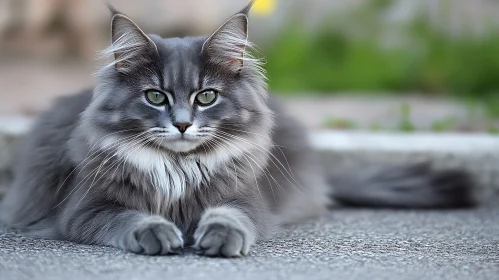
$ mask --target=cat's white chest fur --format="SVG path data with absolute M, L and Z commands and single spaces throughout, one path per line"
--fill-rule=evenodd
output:
M 118 156 L 124 158 L 127 162 L 135 167 L 140 171 L 149 175 L 154 186 L 159 189 L 171 199 L 174 200 L 182 197 L 185 192 L 188 184 L 194 187 L 200 186 L 203 176 L 202 172 L 194 160 L 183 160 L 175 159 L 166 154 L 145 147 L 126 154 L 118 149 Z
M 111 139 L 102 143 L 102 146 L 106 148 L 114 145 L 117 160 L 122 160 L 136 168 L 140 172 L 149 176 L 153 186 L 166 196 L 170 202 L 176 200 L 183 196 L 188 188 L 196 188 L 202 185 L 210 182 L 210 179 L 216 171 L 221 169 L 226 170 L 224 166 L 230 159 L 230 155 L 222 151 L 214 153 L 210 155 L 196 156 L 178 156 L 174 157 L 167 152 L 149 147 L 143 147 L 131 149 L 126 145 L 115 145 L 117 139 Z

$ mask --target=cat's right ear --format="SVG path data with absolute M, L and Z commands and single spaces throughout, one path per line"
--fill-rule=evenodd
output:
M 248 13 L 252 6 L 254 1 L 251 1 L 245 8 L 230 18 L 211 35 L 204 43 L 201 50 L 208 55 L 210 62 L 221 66 L 233 73 L 238 73 L 243 68 L 245 60 L 248 60 L 249 56 L 246 52 L 246 48 L 251 44 L 248 40 Z
M 116 12 L 113 12 L 111 27 L 112 39 L 112 45 L 108 51 L 113 53 L 114 57 L 114 66 L 117 71 L 123 73 L 129 72 L 133 67 L 151 59 L 152 56 L 157 52 L 157 48 L 155 44 L 131 19 L 124 15 Z

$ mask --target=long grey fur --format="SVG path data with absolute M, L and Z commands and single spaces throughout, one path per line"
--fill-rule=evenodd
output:
M 461 207 L 473 205 L 472 182 L 464 171 L 435 171 L 427 166 L 364 167 L 336 177 L 326 172 L 306 140 L 306 131 L 298 124 L 299 112 L 292 116 L 286 115 L 275 100 L 267 97 L 266 81 L 259 63 L 247 53 L 251 45 L 246 38 L 249 6 L 231 18 L 210 37 L 164 38 L 154 35 L 146 35 L 127 17 L 113 9 L 113 43 L 105 53 L 113 57 L 113 62 L 99 71 L 100 80 L 95 89 L 61 99 L 38 119 L 22 148 L 15 170 L 14 182 L 1 205 L 0 217 L 3 222 L 30 236 L 117 247 L 140 254 L 159 255 L 178 253 L 183 246 L 193 245 L 200 253 L 211 256 L 235 257 L 246 255 L 254 242 L 266 238 L 282 225 L 320 215 L 333 205 L 411 208 Z M 218 92 L 216 101 L 207 107 L 195 102 L 197 94 L 207 89 Z M 165 93 L 168 102 L 159 106 L 147 102 L 145 93 L 150 89 Z M 183 134 L 174 128 L 179 122 L 192 125 Z

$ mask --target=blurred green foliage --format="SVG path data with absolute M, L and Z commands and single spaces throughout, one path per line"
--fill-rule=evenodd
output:
M 456 125 L 457 121 L 456 118 L 451 117 L 447 117 L 447 118 L 436 120 L 431 124 L 430 130 L 434 132 L 441 132 L 453 130 L 453 129 Z
M 322 28 L 311 30 L 306 28 L 298 21 L 289 24 L 266 48 L 267 68 L 271 89 L 275 92 L 303 92 L 326 93 L 342 92 L 399 93 L 416 92 L 460 97 L 475 102 L 482 102 L 489 110 L 491 116 L 499 116 L 499 34 L 491 31 L 486 36 L 466 35 L 452 36 L 447 32 L 431 26 L 426 18 L 420 17 L 405 25 L 396 27 L 395 38 L 386 37 L 386 25 L 382 19 L 389 0 L 373 2 L 331 22 L 324 23 Z
M 415 130 L 415 127 L 411 119 L 411 109 L 409 105 L 407 104 L 402 104 L 401 107 L 401 115 L 398 127 L 398 130 L 407 132 L 411 132 Z
M 499 128 L 497 128 L 492 126 L 488 128 L 488 133 L 493 134 L 499 134 Z
M 324 127 L 333 129 L 344 130 L 354 130 L 358 128 L 358 125 L 353 121 L 348 119 L 340 118 L 327 118 L 324 124 Z

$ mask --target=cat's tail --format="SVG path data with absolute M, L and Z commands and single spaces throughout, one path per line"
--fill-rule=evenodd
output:
M 464 170 L 434 170 L 428 162 L 409 166 L 393 166 L 369 167 L 355 174 L 332 175 L 331 182 L 333 189 L 333 199 L 344 206 L 367 207 L 404 208 L 422 208 L 426 209 L 470 207 L 477 204 L 474 192 L 472 176 Z

